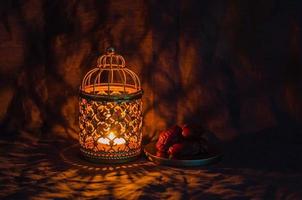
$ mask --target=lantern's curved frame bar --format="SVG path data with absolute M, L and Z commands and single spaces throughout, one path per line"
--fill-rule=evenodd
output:
M 111 52 L 104 55 L 99 58 L 97 62 L 97 67 L 91 70 L 84 76 L 80 89 L 80 96 L 90 99 L 95 100 L 106 100 L 111 101 L 128 100 L 137 99 L 142 97 L 143 92 L 140 81 L 138 77 L 134 72 L 129 69 L 125 67 L 125 61 L 123 57 Z M 118 87 L 122 87 L 123 93 L 116 95 L 117 94 L 112 95 L 111 90 Z M 101 80 L 102 74 L 106 72 L 108 73 L 107 80 L 106 82 Z M 107 94 L 98 94 L 99 90 L 105 91 L 104 87 L 102 87 L 106 85 L 107 87 Z M 115 78 L 115 74 L 117 74 L 119 78 L 122 82 L 114 82 Z M 89 93 L 87 88 L 93 87 L 92 93 Z M 129 89 L 136 92 L 127 93 Z M 130 81 L 127 77 L 131 77 Z

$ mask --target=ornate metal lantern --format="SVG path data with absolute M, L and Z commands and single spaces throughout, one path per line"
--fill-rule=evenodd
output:
M 79 137 L 80 149 L 85 158 L 93 161 L 105 163 L 120 163 L 132 160 L 138 157 L 141 151 L 142 131 L 142 102 L 141 98 L 143 93 L 138 76 L 132 71 L 125 67 L 125 61 L 123 57 L 116 54 L 113 48 L 108 48 L 106 54 L 101 56 L 98 60 L 97 67 L 89 71 L 84 77 L 80 88 L 79 107 L 80 112 L 79 119 L 80 132 Z

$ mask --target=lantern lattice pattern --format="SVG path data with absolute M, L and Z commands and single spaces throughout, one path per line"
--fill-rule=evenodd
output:
M 90 160 L 94 161 L 107 163 L 118 162 L 124 162 L 135 159 L 141 153 L 142 127 L 142 103 L 141 98 L 143 93 L 138 76 L 133 72 L 125 67 L 125 61 L 122 56 L 115 54 L 114 49 L 109 48 L 106 55 L 99 57 L 97 67 L 88 72 L 83 79 L 80 89 L 79 108 L 80 112 L 79 121 L 80 129 L 79 140 L 82 154 Z

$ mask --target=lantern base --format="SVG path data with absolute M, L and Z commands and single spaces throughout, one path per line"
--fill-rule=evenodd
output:
M 106 158 L 103 156 L 96 154 L 98 153 L 93 153 L 89 151 L 87 151 L 87 149 L 80 148 L 80 151 L 83 158 L 88 161 L 96 163 L 109 164 L 113 164 L 124 163 L 128 162 L 133 161 L 139 158 L 141 154 L 141 150 L 140 149 L 136 151 L 133 152 L 133 155 L 129 156 L 123 156 Z

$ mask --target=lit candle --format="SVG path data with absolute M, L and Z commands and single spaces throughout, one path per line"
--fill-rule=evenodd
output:
M 113 141 L 113 145 L 121 145 L 126 143 L 125 139 L 123 138 L 116 138 L 115 134 L 112 132 L 110 132 L 107 136 L 106 138 L 102 137 L 98 139 L 98 143 L 109 145 L 110 145 L 110 141 Z
M 119 145 L 125 144 L 126 142 L 124 138 L 115 138 L 114 140 L 114 144 Z
M 115 138 L 115 134 L 112 132 L 111 131 L 107 137 L 111 140 L 113 140 Z
M 109 145 L 110 145 L 110 140 L 108 138 L 104 138 L 102 137 L 98 139 L 98 143 Z

